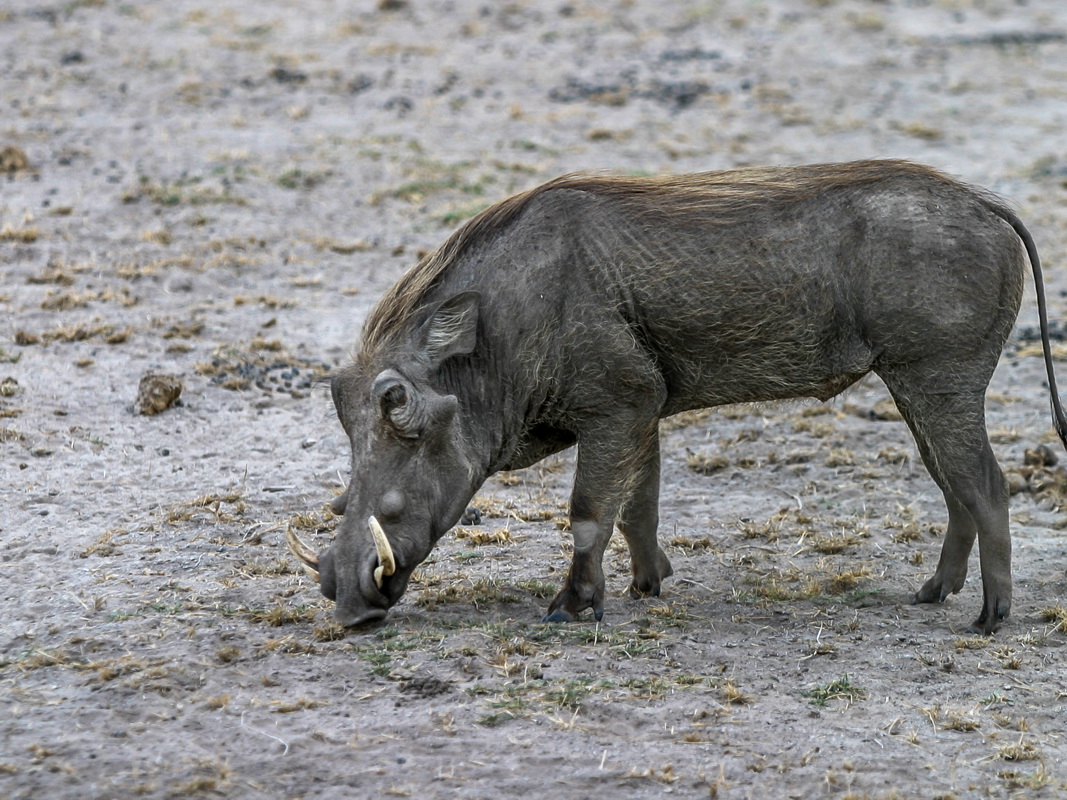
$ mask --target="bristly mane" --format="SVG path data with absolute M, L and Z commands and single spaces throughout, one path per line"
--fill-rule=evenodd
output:
M 552 187 L 549 183 L 510 197 L 480 212 L 454 232 L 438 249 L 427 255 L 405 273 L 390 287 L 371 311 L 363 327 L 361 348 L 364 352 L 372 350 L 411 318 L 421 306 L 426 292 L 471 243 L 504 228 L 519 215 L 532 199 Z M 565 180 L 569 175 L 551 183 Z
M 952 179 L 928 167 L 902 160 L 884 160 L 786 167 L 763 167 L 655 177 L 616 176 L 591 173 L 570 173 L 506 199 L 481 212 L 453 233 L 444 244 L 406 272 L 384 295 L 370 313 L 363 327 L 361 349 L 364 354 L 371 353 L 397 332 L 419 311 L 429 290 L 471 244 L 500 231 L 517 218 L 535 197 L 556 190 L 585 192 L 623 203 L 638 214 L 672 218 L 687 216 L 699 218 L 709 225 L 733 223 L 752 213 L 791 205 L 829 190 L 907 176 L 930 178 L 956 184 Z

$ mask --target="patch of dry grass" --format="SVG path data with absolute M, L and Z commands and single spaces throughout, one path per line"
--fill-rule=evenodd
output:
M 253 297 L 242 295 L 238 295 L 234 296 L 233 301 L 234 305 L 239 307 L 246 305 L 259 305 L 270 310 L 295 308 L 297 304 L 296 300 L 278 298 L 273 296 L 260 294 Z
M 509 528 L 497 528 L 493 529 L 458 527 L 453 530 L 454 537 L 458 540 L 476 546 L 481 546 L 491 544 L 501 545 L 515 543 Z
M 827 594 L 834 595 L 840 595 L 850 592 L 856 588 L 862 579 L 870 577 L 872 573 L 868 567 L 857 567 L 852 569 L 838 572 L 824 581 L 824 587 Z
M 7 225 L 0 229 L 0 242 L 10 242 L 27 244 L 36 242 L 40 235 L 39 229 L 34 226 L 15 228 L 10 225 Z
M 477 509 L 483 518 L 510 518 L 520 522 L 543 522 L 556 519 L 562 519 L 566 505 L 553 500 L 554 507 L 520 505 L 514 500 L 497 498 L 492 496 L 479 496 L 470 504 Z
M 288 518 L 288 525 L 296 529 L 319 533 L 333 533 L 342 518 L 335 514 L 328 508 L 316 511 L 301 511 Z
M 997 773 L 997 777 L 1004 780 L 1007 788 L 1012 789 L 1041 790 L 1056 782 L 1054 775 L 1048 770 L 1044 764 L 1040 764 L 1032 773 L 1027 773 L 1017 770 L 1002 770 Z M 1067 789 L 1067 782 L 1059 781 L 1059 786 L 1061 790 Z
M 762 575 L 752 576 L 746 579 L 756 598 L 776 602 L 790 602 L 800 600 L 809 600 L 823 594 L 823 585 L 818 579 L 805 575 L 798 570 L 794 569 L 784 573 L 776 570 Z
M 811 537 L 808 541 L 808 546 L 814 551 L 826 555 L 834 555 L 839 554 L 850 548 L 858 546 L 864 538 L 858 534 L 842 533 L 837 535 L 824 536 L 818 535 Z
M 684 536 L 674 536 L 669 541 L 669 545 L 680 549 L 693 551 L 702 550 L 707 550 L 717 552 L 721 552 L 719 546 L 708 537 L 703 537 L 698 539 L 694 539 Z
M 702 475 L 711 475 L 724 469 L 729 466 L 730 462 L 728 458 L 720 454 L 716 455 L 710 455 L 700 452 L 695 452 L 687 449 L 687 465 L 690 470 Z
M 845 675 L 826 684 L 817 685 L 803 692 L 814 705 L 825 706 L 835 700 L 843 700 L 847 706 L 859 700 L 866 699 L 867 695 L 866 690 L 854 683 L 849 676 Z
M 239 492 L 231 492 L 224 494 L 210 494 L 199 497 L 185 503 L 181 503 L 171 506 L 164 516 L 166 522 L 173 525 L 191 520 L 201 515 L 210 515 L 216 522 L 232 522 L 243 516 L 248 506 Z
M 1037 760 L 1041 758 L 1041 754 L 1037 747 L 1032 741 L 1028 741 L 1020 737 L 1019 741 L 998 748 L 997 752 L 997 756 L 1002 759 L 1008 761 L 1018 761 Z
M 972 732 L 981 728 L 981 721 L 972 715 L 950 712 L 942 725 L 942 729 L 963 732 Z
M 1039 614 L 1042 620 L 1046 622 L 1053 623 L 1057 632 L 1063 633 L 1067 633 L 1067 608 L 1061 605 L 1057 604 L 1041 610 Z
M 831 468 L 848 467 L 854 466 L 856 462 L 854 453 L 850 450 L 846 448 L 831 448 L 830 452 L 824 462 L 824 465 Z
M 293 606 L 280 604 L 265 610 L 251 609 L 247 612 L 250 619 L 259 622 L 263 622 L 274 627 L 279 627 L 291 624 L 308 623 L 313 621 L 317 610 L 311 607 L 303 606 Z
M 102 533 L 94 543 L 80 552 L 79 557 L 86 558 L 92 555 L 103 556 L 112 556 L 118 553 L 117 546 L 114 540 L 116 536 L 125 535 L 130 532 L 123 528 L 117 528 L 108 530 Z
M 21 346 L 26 346 L 56 342 L 76 342 L 99 339 L 108 344 L 118 344 L 125 343 L 133 332 L 131 328 L 118 329 L 113 325 L 105 323 L 96 322 L 88 324 L 81 323 L 69 325 L 62 325 L 50 330 L 38 334 L 22 330 L 15 331 L 15 343 Z
M 753 696 L 746 694 L 735 685 L 732 680 L 726 680 L 720 688 L 721 697 L 723 702 L 730 705 L 745 705 L 752 704 L 755 700 Z
M 957 652 L 964 652 L 970 650 L 983 650 L 990 646 L 992 641 L 988 636 L 975 635 L 977 636 L 958 637 L 954 642 L 954 646 Z
M 269 577 L 277 577 L 295 574 L 294 563 L 287 557 L 280 557 L 272 559 L 257 559 L 234 567 L 234 572 L 246 578 Z
M 426 589 L 414 600 L 420 607 L 432 610 L 442 605 L 469 604 L 476 608 L 497 603 L 517 603 L 522 599 L 508 587 L 493 579 L 481 579 L 473 580 L 466 579 L 450 583 L 439 589 Z

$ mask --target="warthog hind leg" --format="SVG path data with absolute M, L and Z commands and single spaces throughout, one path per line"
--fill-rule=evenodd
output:
M 949 515 L 948 527 L 938 566 L 934 574 L 915 595 L 915 603 L 942 603 L 951 594 L 959 592 L 964 586 L 968 570 L 968 558 L 977 534 L 977 528 L 968 511 L 950 493 L 945 493 L 945 500 Z
M 914 435 L 925 465 L 945 496 L 949 522 L 937 569 L 915 596 L 915 602 L 939 602 L 962 588 L 967 574 L 967 561 L 976 537 L 978 542 L 983 590 L 983 606 L 969 631 L 990 635 L 1010 611 L 1012 591 L 1008 496 L 1006 481 L 989 444 L 984 417 L 984 392 L 928 393 L 884 375 L 898 406 Z

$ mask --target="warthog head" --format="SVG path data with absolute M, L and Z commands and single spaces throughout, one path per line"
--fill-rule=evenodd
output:
M 333 511 L 345 514 L 332 547 L 318 555 L 289 529 L 289 545 L 326 597 L 336 601 L 335 619 L 343 625 L 352 626 L 381 619 L 402 596 L 414 569 L 427 557 L 436 541 L 459 519 L 484 476 L 478 473 L 458 396 L 445 390 L 448 359 L 469 355 L 476 343 L 478 294 L 466 292 L 437 305 L 421 322 L 408 326 L 409 335 L 369 348 L 366 340 L 354 364 L 340 371 L 332 380 L 333 399 L 339 419 L 350 440 L 352 455 L 351 479 L 346 492 L 333 502 Z

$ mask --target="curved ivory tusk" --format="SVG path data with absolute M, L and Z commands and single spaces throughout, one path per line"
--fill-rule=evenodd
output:
M 306 573 L 314 580 L 318 583 L 320 579 L 319 567 L 317 554 L 304 542 L 299 537 L 291 525 L 288 525 L 286 533 L 286 538 L 290 549 L 300 562 Z
M 394 574 L 396 570 L 396 564 L 390 543 L 382 527 L 375 517 L 371 515 L 368 522 L 378 555 L 379 565 L 374 572 L 375 582 L 379 589 L 382 587 L 383 577 Z

